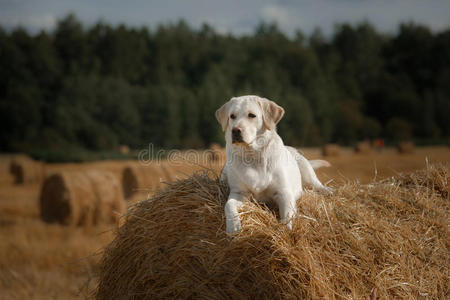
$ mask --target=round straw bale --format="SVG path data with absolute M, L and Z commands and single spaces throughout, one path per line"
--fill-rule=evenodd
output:
M 148 165 L 128 166 L 123 169 L 122 178 L 122 186 L 124 197 L 127 199 L 137 192 L 141 191 L 146 192 L 150 191 L 155 190 L 161 186 L 161 182 L 169 180 L 169 175 L 163 166 L 159 163 L 153 163 Z
M 120 183 L 114 174 L 104 171 L 62 171 L 52 175 L 45 180 L 42 187 L 40 198 L 40 204 L 41 218 L 46 222 L 53 223 L 55 222 L 66 225 L 89 225 L 104 222 L 116 221 L 119 215 L 125 212 L 125 205 L 120 187 Z
M 11 157 L 7 155 L 0 155 L 0 184 L 11 184 L 14 182 L 14 178 L 10 171 L 11 165 Z
M 226 159 L 226 153 L 225 149 L 218 144 L 214 143 L 213 142 L 207 151 L 208 157 L 208 161 L 211 163 L 215 163 L 224 164 Z
M 115 174 L 109 172 L 91 171 L 86 173 L 86 176 L 90 179 L 96 198 L 93 220 L 94 224 L 107 223 L 117 223 L 120 217 L 126 210 L 126 204 L 124 200 L 121 185 Z
M 40 204 L 41 218 L 45 221 L 51 223 L 57 222 L 66 225 L 79 225 L 90 224 L 92 220 L 94 208 L 95 198 L 89 178 L 83 172 L 60 172 L 52 175 L 45 180 L 42 187 L 40 199 Z
M 399 142 L 397 145 L 397 149 L 400 154 L 410 154 L 415 152 L 415 146 L 413 142 L 409 141 L 405 142 Z
M 241 210 L 242 230 L 233 235 L 226 235 L 223 210 L 229 191 L 228 187 L 217 179 L 217 175 L 196 174 L 171 184 L 148 200 L 140 202 L 129 211 L 124 225 L 118 229 L 116 238 L 105 250 L 99 269 L 99 282 L 96 292 L 97 299 L 151 299 L 155 298 L 210 299 L 281 299 L 344 298 L 361 299 L 370 294 L 372 289 L 377 288 L 380 299 L 406 299 L 417 298 L 425 293 L 432 299 L 444 299 L 449 289 L 448 274 L 445 268 L 448 264 L 448 202 L 438 194 L 432 194 L 420 184 L 403 185 L 404 177 L 369 184 L 349 183 L 336 189 L 335 195 L 329 197 L 307 192 L 298 202 L 298 213 L 291 230 L 279 222 L 274 212 L 254 202 L 247 202 Z M 450 173 L 447 165 L 444 172 Z M 431 175 L 428 180 L 435 181 Z
M 126 155 L 130 153 L 130 149 L 129 146 L 125 145 L 120 145 L 119 148 L 119 153 L 123 155 Z
M 10 173 L 13 175 L 15 184 L 33 183 L 37 183 L 41 182 L 44 178 L 44 165 L 41 161 L 36 161 L 29 157 L 24 155 L 19 155 L 14 157 L 11 161 L 10 166 Z
M 335 144 L 327 144 L 322 147 L 322 155 L 325 156 L 339 156 L 340 154 L 340 149 L 339 145 Z
M 421 170 L 408 174 L 401 178 L 401 183 L 402 185 L 411 187 L 422 186 L 429 189 L 433 192 L 435 192 L 441 195 L 443 199 L 450 200 L 450 164 L 434 163 L 436 164 L 427 164 L 427 167 L 423 170 Z
M 168 177 L 168 181 L 173 181 L 183 179 L 188 177 L 194 173 L 195 172 L 203 169 L 203 166 L 202 166 L 198 164 L 190 163 L 189 161 L 177 160 L 165 160 L 167 161 L 162 161 L 160 164 L 164 169 Z
M 220 144 L 216 143 L 212 143 L 209 148 L 209 149 L 214 150 L 223 150 L 223 148 Z
M 355 153 L 364 154 L 370 154 L 372 150 L 372 147 L 370 142 L 368 141 L 363 141 L 361 142 L 357 142 L 354 148 Z

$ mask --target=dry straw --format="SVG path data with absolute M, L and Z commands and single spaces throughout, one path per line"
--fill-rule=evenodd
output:
M 225 234 L 223 207 L 228 195 L 228 187 L 221 183 L 215 174 L 197 174 L 169 185 L 151 198 L 135 205 L 126 216 L 126 222 L 118 231 L 117 237 L 105 250 L 99 271 L 99 284 L 95 295 L 99 299 L 165 299 L 178 298 L 189 299 L 363 299 L 376 287 L 380 299 L 444 299 L 449 297 L 449 212 L 448 183 L 450 171 L 449 165 L 433 165 L 424 170 L 410 175 L 364 185 L 353 183 L 337 186 L 334 196 L 323 196 L 307 191 L 298 202 L 299 212 L 291 231 L 278 221 L 274 211 L 250 201 L 243 208 L 241 214 L 243 230 L 232 236 Z
M 42 162 L 36 161 L 29 157 L 25 155 L 18 155 L 13 157 L 10 164 L 10 173 L 13 175 L 15 184 L 33 183 L 37 183 L 41 182 L 44 178 L 45 174 L 44 173 L 44 165 Z
M 113 173 L 104 171 L 62 171 L 54 174 L 47 178 L 43 184 L 40 197 L 40 205 L 41 217 L 44 221 L 52 223 L 55 222 L 67 225 L 83 225 L 87 226 L 100 223 L 106 223 L 117 222 L 119 218 L 126 210 L 126 205 L 123 198 L 121 186 L 119 181 Z

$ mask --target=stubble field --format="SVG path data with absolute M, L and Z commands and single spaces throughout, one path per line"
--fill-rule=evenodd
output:
M 39 199 L 41 186 L 39 183 L 15 185 L 9 172 L 10 156 L 1 156 L 0 161 L 0 299 L 79 299 L 90 295 L 96 286 L 96 273 L 102 249 L 106 245 L 114 238 L 116 225 L 102 225 L 78 227 L 44 223 L 40 218 Z M 423 147 L 410 154 L 399 154 L 393 149 L 385 149 L 380 153 L 375 152 L 368 154 L 354 154 L 351 149 L 343 149 L 338 157 L 325 157 L 333 166 L 318 171 L 319 178 L 328 185 L 335 187 L 347 182 L 367 183 L 424 168 L 427 162 L 450 162 L 450 147 Z M 107 169 L 119 175 L 125 165 L 138 164 L 137 162 L 102 161 L 93 163 L 79 164 L 51 164 L 45 166 L 45 173 L 49 174 L 62 170 Z M 177 167 L 173 172 L 171 179 L 179 178 L 200 169 L 199 166 L 186 165 Z M 319 149 L 301 149 L 308 159 L 323 158 Z M 145 199 L 153 191 L 149 189 L 140 191 L 128 204 Z M 213 169 L 220 171 L 220 164 L 214 164 Z M 165 161 L 167 169 L 170 169 L 170 163 Z

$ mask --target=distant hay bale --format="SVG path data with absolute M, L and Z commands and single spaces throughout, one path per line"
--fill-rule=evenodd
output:
M 169 185 L 151 198 L 136 205 L 128 212 L 124 225 L 118 229 L 116 238 L 105 250 L 99 269 L 99 283 L 95 295 L 97 299 L 300 299 L 361 299 L 370 294 L 373 288 L 377 288 L 379 299 L 416 299 L 425 296 L 431 299 L 445 299 L 450 288 L 448 262 L 449 231 L 448 227 L 449 201 L 433 191 L 429 183 L 437 180 L 430 171 L 425 182 L 422 171 L 412 175 L 417 179 L 415 184 L 402 177 L 364 185 L 352 183 L 337 187 L 334 196 L 325 196 L 307 191 L 298 202 L 298 216 L 294 219 L 292 232 L 277 220 L 275 213 L 264 206 L 249 201 L 241 210 L 242 230 L 231 237 L 225 233 L 224 206 L 230 189 L 213 174 L 197 174 Z M 450 170 L 448 165 L 440 168 L 438 172 L 448 178 Z
M 340 154 L 340 146 L 336 144 L 327 144 L 322 147 L 322 155 L 325 156 L 339 156 Z
M 120 182 L 113 173 L 105 171 L 61 171 L 53 174 L 44 181 L 41 191 L 40 200 L 40 204 L 41 218 L 46 222 L 53 223 L 55 222 L 66 225 L 87 225 L 117 222 L 119 218 L 126 210 L 126 205 L 122 193 Z
M 172 182 L 178 180 L 186 178 L 192 175 L 192 174 L 205 168 L 203 165 L 188 162 L 184 161 L 163 161 L 162 165 L 166 171 L 168 176 L 168 181 Z
M 126 155 L 130 153 L 130 149 L 129 146 L 125 145 L 120 145 L 119 148 L 119 153 L 123 155 Z
M 162 181 L 168 181 L 170 177 L 167 171 L 161 164 L 157 163 L 153 163 L 148 165 L 130 166 L 124 168 L 122 174 L 122 185 L 124 197 L 127 199 L 137 192 L 142 191 L 146 192 L 153 191 L 160 187 Z
M 10 172 L 14 178 L 14 183 L 18 184 L 31 183 L 38 183 L 42 181 L 45 176 L 44 169 L 44 165 L 42 162 L 33 160 L 33 159 L 25 155 L 18 155 L 13 157 L 10 163 Z
M 397 144 L 397 149 L 400 154 L 410 154 L 415 152 L 415 146 L 413 142 L 409 141 L 410 142 L 401 142 Z
M 363 141 L 361 142 L 357 142 L 354 148 L 355 152 L 355 153 L 364 154 L 370 154 L 372 151 L 372 147 L 370 142 L 368 141 Z
M 94 191 L 96 195 L 94 214 L 93 220 L 94 224 L 107 223 L 117 223 L 120 217 L 126 210 L 126 204 L 122 195 L 123 194 L 120 182 L 116 175 L 111 172 L 101 171 L 91 171 L 86 174 L 90 179 L 91 183 L 94 187 Z
M 220 144 L 216 143 L 212 143 L 209 147 L 209 149 L 214 150 L 220 150 L 224 149 Z
M 226 159 L 226 155 L 225 148 L 221 147 L 219 144 L 213 143 L 209 148 L 207 151 L 208 155 L 208 161 L 211 163 L 220 163 L 224 164 Z
M 9 185 L 14 183 L 14 178 L 10 171 L 11 167 L 11 160 L 12 158 L 8 155 L 2 154 L 4 155 L 0 155 L 0 185 Z

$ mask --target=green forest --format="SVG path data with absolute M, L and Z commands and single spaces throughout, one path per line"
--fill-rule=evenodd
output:
M 436 33 L 426 26 L 414 23 L 402 23 L 394 33 L 380 33 L 369 23 L 335 25 L 334 33 L 327 37 L 318 29 L 308 36 L 299 31 L 293 36 L 287 36 L 274 24 L 261 24 L 249 35 L 241 36 L 219 33 L 208 25 L 195 29 L 182 21 L 153 28 L 135 28 L 122 25 L 113 26 L 100 22 L 86 28 L 73 14 L 60 20 L 53 31 L 31 34 L 22 28 L 0 29 L 0 151 L 5 152 L 44 150 L 82 149 L 92 151 L 108 151 L 124 144 L 137 149 L 151 143 L 161 148 L 206 148 L 212 143 L 223 143 L 223 135 L 214 115 L 215 110 L 232 96 L 256 94 L 273 100 L 285 108 L 286 113 L 277 130 L 287 144 L 298 146 L 316 146 L 331 142 L 348 145 L 363 139 L 383 138 L 389 143 L 412 139 L 421 144 L 446 143 L 450 136 L 450 29 Z

